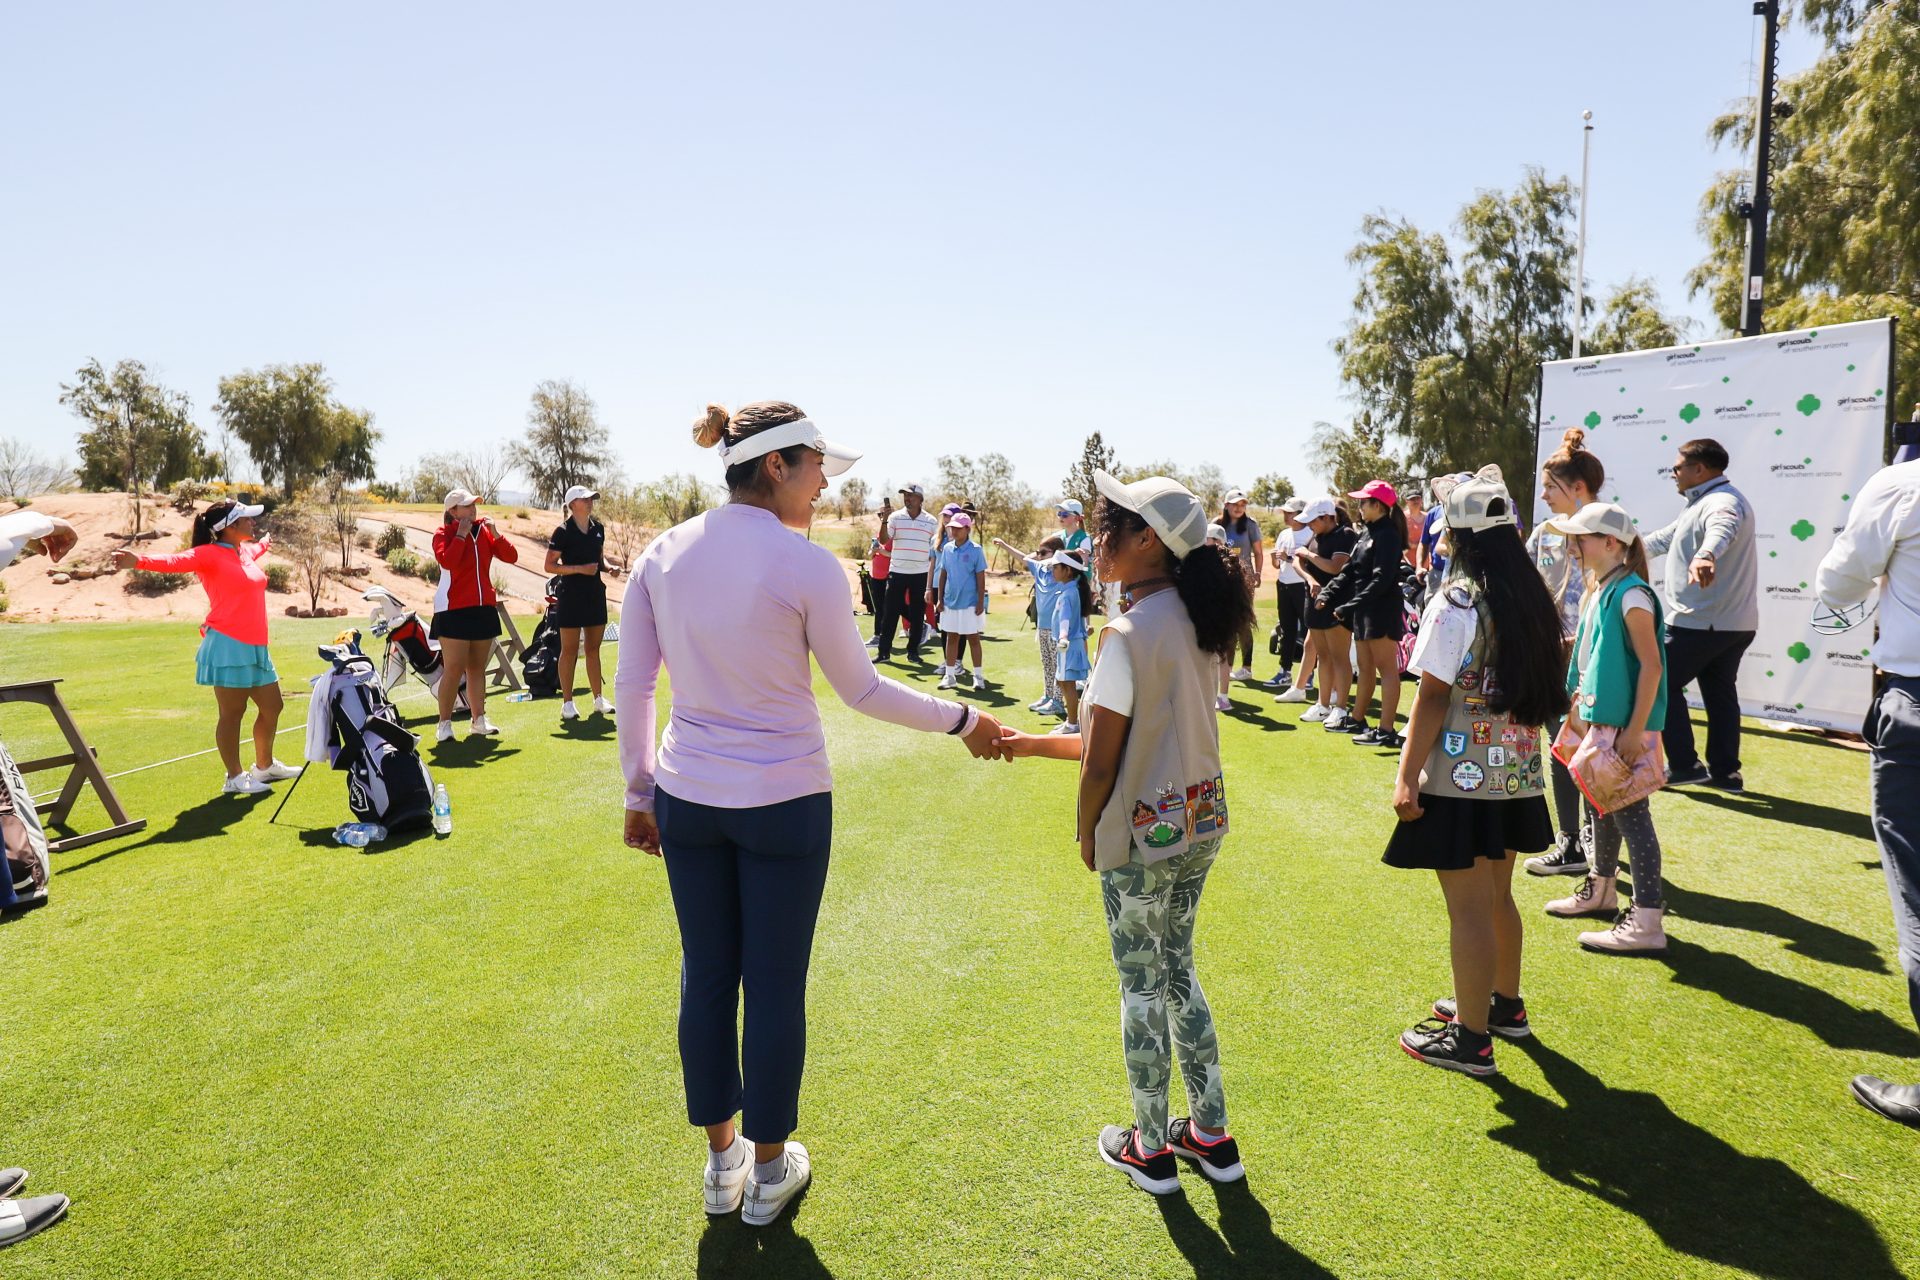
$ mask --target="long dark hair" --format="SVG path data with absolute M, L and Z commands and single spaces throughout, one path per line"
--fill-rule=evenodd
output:
M 1490 709 L 1525 725 L 1546 725 L 1566 714 L 1570 704 L 1564 685 L 1565 667 L 1560 614 L 1538 571 L 1534 567 L 1514 526 L 1505 525 L 1486 530 L 1448 529 L 1452 553 L 1448 574 L 1466 576 L 1483 606 L 1483 617 L 1490 630 L 1486 654 L 1486 668 L 1493 677 L 1486 695 Z M 1489 503 L 1490 514 L 1500 500 Z
M 1400 543 L 1403 549 L 1408 545 L 1409 538 L 1408 525 L 1404 508 L 1400 502 L 1389 505 L 1383 504 L 1386 508 L 1386 515 L 1382 519 L 1389 520 L 1397 529 L 1400 536 Z
M 191 546 L 196 547 L 214 542 L 218 536 L 213 526 L 226 517 L 237 504 L 233 499 L 226 499 L 214 503 L 196 516 L 193 522 L 191 532 Z
M 1226 512 L 1224 503 L 1222 512 L 1218 522 L 1225 528 L 1229 529 L 1236 534 L 1244 536 L 1247 530 L 1247 526 L 1251 518 L 1245 511 L 1236 519 L 1230 518 Z
M 1249 585 L 1231 549 L 1201 545 L 1184 559 L 1177 559 L 1169 549 L 1164 549 L 1166 575 L 1171 576 L 1194 629 L 1199 648 L 1223 660 L 1230 660 L 1239 634 L 1255 622 Z M 1148 526 L 1138 514 L 1102 498 L 1098 516 L 1102 538 L 1116 538 L 1135 534 Z
M 764 430 L 803 419 L 806 414 L 789 402 L 762 401 L 748 404 L 731 413 L 722 405 L 711 403 L 693 425 L 693 438 L 700 448 L 712 448 L 724 439 L 730 447 Z M 724 476 L 732 497 L 763 495 L 771 489 L 765 477 L 765 459 L 765 455 L 729 466 Z M 790 469 L 799 466 L 808 449 L 803 444 L 776 451 Z

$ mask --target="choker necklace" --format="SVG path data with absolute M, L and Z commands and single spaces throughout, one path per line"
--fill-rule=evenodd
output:
M 1167 576 L 1160 576 L 1124 585 L 1122 593 L 1123 600 L 1130 606 L 1137 601 L 1139 592 L 1144 588 L 1155 587 L 1169 587 L 1175 585 L 1174 578 Z

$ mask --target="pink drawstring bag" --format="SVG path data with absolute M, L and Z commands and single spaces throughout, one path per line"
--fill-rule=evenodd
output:
M 1631 805 L 1666 786 L 1668 775 L 1661 736 L 1652 730 L 1645 731 L 1646 748 L 1631 767 L 1616 751 L 1618 727 L 1586 724 L 1570 713 L 1552 744 L 1552 751 L 1599 814 L 1605 814 Z

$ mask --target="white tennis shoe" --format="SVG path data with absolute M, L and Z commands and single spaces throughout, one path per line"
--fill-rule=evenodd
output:
M 786 1175 L 780 1182 L 768 1183 L 753 1177 L 748 1177 L 742 1208 L 742 1221 L 749 1225 L 766 1225 L 777 1219 L 787 1206 L 810 1182 L 810 1160 L 806 1149 L 801 1143 L 789 1141 L 785 1146 Z

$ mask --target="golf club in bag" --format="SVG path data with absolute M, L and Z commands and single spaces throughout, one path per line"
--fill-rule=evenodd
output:
M 330 663 L 329 670 L 312 679 L 313 691 L 308 720 L 307 760 L 328 760 L 335 770 L 345 772 L 349 807 L 357 821 L 381 824 L 391 832 L 430 825 L 434 789 L 430 773 L 419 754 L 417 738 L 402 725 L 373 661 L 359 650 L 357 632 L 344 643 L 319 647 L 319 655 Z
M 439 648 L 415 613 L 384 587 L 376 586 L 363 593 L 363 598 L 373 603 L 369 618 L 369 629 L 374 636 L 385 640 L 381 671 L 383 688 L 390 695 L 410 671 L 436 697 L 444 662 Z M 466 711 L 468 707 L 463 686 L 456 699 L 455 711 Z
M 47 901 L 50 878 L 50 849 L 32 797 L 16 762 L 4 745 L 0 745 L 0 845 L 4 850 L 4 878 L 0 880 L 0 913 L 11 913 L 42 905 Z

